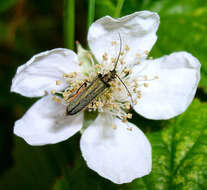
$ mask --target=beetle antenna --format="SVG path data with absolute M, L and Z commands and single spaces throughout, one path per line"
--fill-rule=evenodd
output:
M 122 44 L 121 36 L 119 32 L 118 32 L 120 43 L 120 47 L 118 56 L 116 60 L 115 65 L 113 70 L 116 70 L 117 65 L 121 54 Z
M 133 106 L 134 104 L 133 99 L 131 94 L 129 90 L 125 84 L 117 74 L 115 74 L 116 76 L 120 81 L 123 85 L 127 91 L 130 97 L 132 104 Z

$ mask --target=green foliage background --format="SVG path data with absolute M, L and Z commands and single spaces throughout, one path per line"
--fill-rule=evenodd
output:
M 18 66 L 22 64 L 35 54 L 53 48 L 65 46 L 63 11 L 65 7 L 63 1 L 47 0 L 0 0 L 0 87 L 0 114 L 1 118 L 0 127 L 0 189 L 5 190 L 19 189 L 23 190 L 34 189 L 44 190 L 48 189 L 61 190 L 100 190 L 104 189 L 121 190 L 198 190 L 207 189 L 207 83 L 207 64 L 206 60 L 207 54 L 207 1 L 199 0 L 125 0 L 121 12 L 122 16 L 141 10 L 149 10 L 158 12 L 161 19 L 158 35 L 158 40 L 151 53 L 154 58 L 177 51 L 188 51 L 198 58 L 202 64 L 201 81 L 195 99 L 186 112 L 177 117 L 167 121 L 153 121 L 145 119 L 138 115 L 134 114 L 132 121 L 144 131 L 152 144 L 153 156 L 153 168 L 150 175 L 136 180 L 129 184 L 117 185 L 101 177 L 87 167 L 81 156 L 79 145 L 80 133 L 68 140 L 59 144 L 40 147 L 33 147 L 28 145 L 21 139 L 13 135 L 12 131 L 14 122 L 23 115 L 35 100 L 23 97 L 9 92 L 12 78 Z M 75 17 L 75 39 L 81 42 L 86 47 L 88 0 L 76 0 Z M 114 16 L 116 9 L 119 0 L 95 0 L 95 19 L 108 15 Z

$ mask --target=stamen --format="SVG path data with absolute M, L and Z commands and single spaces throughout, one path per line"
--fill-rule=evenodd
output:
M 127 118 L 131 119 L 132 118 L 132 114 L 130 113 L 128 113 L 127 116 Z
M 122 52 L 121 50 L 120 55 L 123 56 L 124 54 L 123 50 Z
M 51 94 L 55 94 L 56 92 L 57 91 L 53 89 L 52 91 L 51 89 Z
M 123 117 L 122 122 L 124 123 L 128 122 L 126 117 Z
M 112 127 L 115 131 L 117 128 L 118 127 L 114 124 L 113 123 Z
M 116 63 L 116 58 L 111 58 L 111 62 L 113 63 Z
M 124 60 L 122 59 L 124 58 L 120 58 L 119 61 L 122 65 L 125 64 Z
M 130 108 L 130 103 L 126 102 L 125 105 L 125 107 L 128 111 Z
M 128 131 L 132 131 L 132 127 L 128 127 L 127 129 Z
M 117 42 L 116 41 L 112 41 L 112 46 L 118 45 L 117 44 Z
M 53 100 L 58 103 L 61 103 L 61 99 L 60 99 L 55 96 L 53 96 Z
M 144 83 L 144 87 L 148 87 L 150 85 L 148 83 Z
M 125 50 L 128 51 L 131 49 L 129 47 L 127 43 L 125 46 Z
M 139 60 L 141 57 L 142 56 L 138 53 L 136 53 L 136 56 Z
M 102 56 L 104 61 L 107 61 L 108 60 L 108 56 L 107 53 L 104 53 L 103 56 Z
M 147 50 L 146 50 L 143 52 L 147 55 L 149 55 L 149 51 Z
M 62 82 L 63 81 L 57 80 L 56 83 L 56 85 L 60 85 Z

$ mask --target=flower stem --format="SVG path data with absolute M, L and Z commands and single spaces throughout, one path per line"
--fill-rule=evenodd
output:
M 116 18 L 120 17 L 120 14 L 125 0 L 118 0 L 118 2 L 115 10 L 114 17 Z
M 75 0 L 65 0 L 64 3 L 64 35 L 65 47 L 73 50 L 74 48 L 74 40 L 75 24 Z
M 92 23 L 94 21 L 95 9 L 95 0 L 89 0 L 88 9 L 88 22 L 87 29 L 89 29 L 89 27 Z

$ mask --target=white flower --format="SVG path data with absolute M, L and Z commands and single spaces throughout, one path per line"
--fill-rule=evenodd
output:
M 128 111 L 130 107 L 131 99 L 127 91 L 128 89 L 132 95 L 134 103 L 133 108 L 136 112 L 149 119 L 169 119 L 185 111 L 188 106 L 194 97 L 200 77 L 200 64 L 198 60 L 190 54 L 186 52 L 179 52 L 153 60 L 147 58 L 149 52 L 157 39 L 156 33 L 159 23 L 159 16 L 155 13 L 147 11 L 142 11 L 118 19 L 114 19 L 108 16 L 102 18 L 93 23 L 89 30 L 88 37 L 88 41 L 91 52 L 84 50 L 79 46 L 79 50 L 78 57 L 73 51 L 66 49 L 55 49 L 38 54 L 33 57 L 25 64 L 19 67 L 12 83 L 11 91 L 16 92 L 28 97 L 43 97 L 32 106 L 20 120 L 16 121 L 14 128 L 14 133 L 22 138 L 31 145 L 41 145 L 57 143 L 67 139 L 82 129 L 83 117 L 83 111 L 71 116 L 66 114 L 66 108 L 77 94 L 78 89 L 86 80 L 88 85 L 99 73 L 106 74 L 113 70 L 117 58 L 120 52 L 119 60 L 116 69 L 118 75 L 127 87 L 126 89 L 119 79 L 117 77 L 110 82 L 111 87 L 87 106 L 88 111 L 98 110 L 99 114 L 95 121 L 86 129 L 83 132 L 80 143 L 82 154 L 87 163 L 88 167 L 94 170 L 100 175 L 118 184 L 130 182 L 134 179 L 149 174 L 151 170 L 151 147 L 149 142 L 141 130 L 126 120 L 132 116 Z M 80 88 L 81 92 L 85 87 Z M 62 97 L 57 96 L 58 92 Z M 121 52 L 118 51 L 121 46 Z M 72 93 L 72 100 L 70 96 Z

